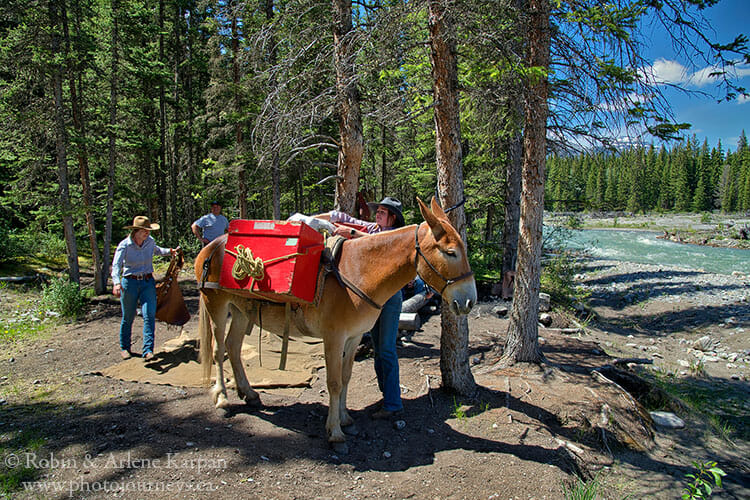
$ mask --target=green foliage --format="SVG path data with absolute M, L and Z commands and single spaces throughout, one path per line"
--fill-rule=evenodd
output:
M 562 210 L 625 210 L 632 211 L 669 210 L 705 212 L 718 208 L 727 213 L 750 208 L 746 200 L 750 183 L 750 155 L 742 146 L 742 139 L 737 152 L 725 155 L 720 143 L 711 150 L 705 140 L 701 146 L 694 135 L 668 150 L 664 146 L 657 152 L 656 148 L 639 146 L 613 153 L 582 153 L 578 156 L 550 157 L 547 161 L 548 174 L 545 186 L 545 196 L 548 201 L 547 209 Z
M 583 481 L 580 477 L 576 476 L 576 483 L 570 488 L 565 484 L 562 485 L 564 498 L 566 500 L 592 500 L 596 499 L 602 486 L 598 476 L 598 475 L 588 481 Z
M 44 330 L 44 324 L 40 321 L 27 320 L 19 321 L 11 321 L 7 319 L 0 320 L 0 341 L 4 343 L 9 342 L 14 342 L 33 338 L 40 332 Z
M 580 271 L 580 267 L 574 254 L 567 251 L 563 251 L 550 258 L 543 263 L 542 272 L 540 279 L 542 291 L 548 293 L 554 302 L 565 304 L 570 303 L 578 294 L 575 284 L 574 276 Z
M 455 418 L 460 421 L 464 420 L 468 417 L 463 404 L 454 398 L 453 401 L 453 405 L 451 415 Z
M 718 467 L 716 462 L 712 461 L 707 463 L 701 462 L 693 462 L 693 466 L 698 470 L 694 473 L 690 473 L 685 476 L 689 482 L 683 491 L 682 500 L 687 500 L 708 499 L 712 494 L 714 488 L 721 487 L 722 483 L 722 477 L 727 475 L 722 469 Z
M 23 254 L 25 250 L 20 243 L 13 232 L 2 226 L 0 226 L 0 261 L 7 261 Z
M 82 312 L 86 303 L 85 297 L 79 285 L 70 281 L 67 277 L 62 276 L 52 280 L 49 284 L 44 286 L 42 292 L 42 306 L 58 313 L 63 317 L 70 318 L 77 318 Z
M 570 215 L 566 220 L 564 225 L 569 229 L 574 230 L 579 230 L 583 228 L 583 220 L 578 216 L 574 215 Z
M 21 489 L 24 482 L 31 481 L 38 477 L 40 471 L 36 468 L 27 466 L 24 460 L 14 460 L 25 456 L 29 453 L 38 452 L 46 443 L 46 439 L 36 431 L 24 430 L 9 433 L 4 435 L 0 444 L 0 454 L 4 459 L 0 467 L 0 496 L 10 498 Z
M 53 261 L 65 256 L 66 252 L 66 245 L 64 240 L 60 235 L 49 232 L 42 232 L 31 229 L 22 230 L 18 229 L 10 230 L 4 227 L 0 226 L 0 260 L 8 260 L 34 256 L 46 258 Z

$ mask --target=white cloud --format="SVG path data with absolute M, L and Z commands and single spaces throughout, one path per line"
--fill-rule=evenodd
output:
M 698 87 L 702 87 L 707 85 L 714 84 L 717 80 L 717 75 L 711 76 L 712 72 L 713 73 L 721 72 L 719 68 L 710 66 L 697 71 L 689 77 L 689 83 Z
M 697 87 L 703 87 L 709 85 L 714 85 L 717 81 L 718 75 L 710 76 L 714 73 L 718 73 L 723 70 L 716 66 L 707 66 L 692 73 L 683 65 L 677 61 L 658 58 L 651 67 L 643 68 L 641 72 L 646 79 L 658 84 L 685 84 Z M 726 68 L 727 76 L 733 80 L 738 80 L 750 75 L 750 65 L 736 65 L 738 66 Z
M 687 69 L 681 64 L 676 61 L 672 61 L 661 58 L 658 58 L 651 67 L 645 68 L 644 71 L 655 83 L 668 83 L 675 84 L 684 83 L 689 80 L 689 75 Z

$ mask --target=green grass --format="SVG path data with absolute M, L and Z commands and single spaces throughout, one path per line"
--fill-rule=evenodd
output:
M 453 408 L 451 414 L 454 418 L 460 421 L 466 419 L 468 415 L 467 414 L 462 403 L 457 401 L 454 397 L 453 404 Z
M 562 485 L 564 498 L 566 500 L 593 500 L 597 498 L 602 487 L 602 485 L 597 474 L 594 478 L 584 482 L 580 477 L 576 476 L 576 483 L 569 488 L 564 484 Z
M 750 440 L 750 413 L 745 406 L 746 394 L 740 388 L 728 382 L 717 380 L 709 379 L 704 376 L 680 377 L 672 373 L 666 373 L 650 370 L 644 370 L 639 374 L 675 399 L 682 403 L 686 408 L 708 424 L 709 428 L 714 435 L 731 445 L 734 439 Z
M 40 474 L 38 470 L 27 465 L 25 457 L 38 455 L 48 440 L 38 432 L 33 430 L 24 430 L 11 432 L 3 435 L 0 439 L 0 475 L 0 496 L 7 498 L 12 498 L 13 494 L 19 490 L 24 482 L 33 480 Z
M 2 294 L 2 301 L 0 301 L 0 345 L 12 344 L 35 339 L 41 337 L 49 327 L 57 324 L 57 318 L 47 316 L 45 311 L 41 309 L 40 304 L 41 292 L 37 289 L 25 287 L 15 287 L 11 285 L 3 284 L 0 288 L 0 294 Z
M 39 337 L 41 332 L 45 330 L 47 324 L 42 322 L 31 322 L 13 323 L 0 319 L 0 343 L 12 343 L 20 341 L 33 339 Z

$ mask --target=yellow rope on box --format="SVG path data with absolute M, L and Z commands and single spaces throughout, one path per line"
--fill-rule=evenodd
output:
M 252 249 L 239 244 L 235 249 L 236 253 L 226 250 L 229 253 L 237 257 L 232 268 L 232 275 L 235 280 L 242 280 L 249 276 L 254 280 L 258 280 L 263 279 L 265 272 L 265 268 L 264 263 L 261 258 L 257 258 L 253 256 Z
M 307 252 L 302 253 L 298 252 L 270 259 L 264 262 L 260 257 L 253 257 L 252 249 L 240 244 L 235 247 L 236 253 L 230 250 L 225 248 L 225 252 L 228 253 L 236 258 L 235 262 L 232 268 L 232 274 L 233 278 L 239 281 L 249 277 L 254 281 L 263 279 L 265 275 L 265 265 L 279 261 L 306 254 Z

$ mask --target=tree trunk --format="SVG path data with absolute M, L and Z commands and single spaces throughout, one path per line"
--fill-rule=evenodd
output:
M 508 146 L 508 161 L 506 171 L 505 198 L 504 203 L 503 248 L 502 269 L 502 277 L 505 278 L 507 272 L 516 272 L 520 211 L 520 201 L 522 180 L 522 135 L 520 131 L 510 139 Z
M 109 274 L 112 232 L 116 158 L 116 135 L 117 119 L 119 56 L 118 50 L 119 38 L 118 28 L 119 0 L 111 0 L 112 18 L 111 49 L 111 62 L 109 116 L 108 138 L 109 162 L 107 185 L 107 195 L 106 216 L 103 251 L 103 267 L 105 276 Z
M 176 3 L 174 7 L 173 27 L 174 45 L 173 93 L 172 98 L 174 129 L 172 140 L 172 153 L 169 168 L 170 175 L 169 198 L 170 220 L 175 240 L 185 231 L 180 229 L 180 214 L 178 210 L 177 194 L 178 188 L 178 173 L 181 168 L 181 161 L 180 148 L 183 143 L 182 134 L 183 123 L 182 119 L 180 81 L 180 69 L 184 63 L 183 44 L 181 38 L 182 19 L 183 10 L 180 4 Z
M 271 162 L 272 194 L 273 202 L 273 220 L 281 220 L 281 215 L 280 201 L 281 191 L 280 184 L 281 180 L 280 163 L 277 141 L 273 141 L 272 147 Z M 276 35 L 272 33 L 270 37 L 269 62 L 269 67 L 275 67 L 277 63 Z M 269 23 L 273 20 L 274 14 L 274 4 L 273 0 L 265 0 L 265 9 L 266 19 Z M 275 89 L 277 85 L 276 77 L 274 73 L 269 82 L 269 89 Z
M 448 9 L 454 5 L 439 0 L 429 0 L 429 24 L 434 103 L 434 114 L 436 133 L 436 158 L 439 201 L 443 207 L 453 206 L 463 200 L 463 185 L 461 131 L 460 127 L 455 29 Z M 441 358 L 440 363 L 443 387 L 464 394 L 474 394 L 476 386 L 468 361 L 468 322 L 466 316 L 455 316 L 445 304 L 441 309 Z M 466 221 L 463 205 L 448 213 L 451 222 L 466 243 Z
M 384 123 L 381 127 L 382 153 L 381 156 L 381 199 L 387 196 L 387 161 L 386 138 L 386 126 Z
M 171 235 L 171 228 L 172 224 L 168 224 L 167 205 L 167 177 L 168 170 L 166 162 L 166 101 L 164 80 L 160 77 L 159 84 L 159 125 L 160 129 L 159 134 L 159 161 L 157 178 L 158 200 L 159 213 L 164 237 L 168 239 Z M 159 0 L 159 61 L 166 66 L 164 51 L 164 0 Z
M 362 125 L 356 74 L 354 68 L 354 51 L 352 21 L 352 0 L 333 0 L 334 65 L 336 72 L 336 109 L 338 116 L 340 135 L 337 172 L 340 177 L 337 181 L 334 204 L 336 209 L 356 216 L 356 194 L 358 190 L 360 168 L 364 149 Z
M 236 0 L 230 3 L 231 13 L 231 24 L 232 38 L 231 37 L 232 55 L 233 93 L 235 114 L 239 118 L 241 109 L 239 89 L 240 80 L 239 61 L 239 34 L 237 14 L 238 6 Z M 248 193 L 245 168 L 241 161 L 242 153 L 243 134 L 241 122 L 237 117 L 237 122 L 235 125 L 235 160 L 238 171 L 238 200 L 239 217 L 246 220 L 248 216 L 247 203 Z
M 79 172 L 82 190 L 82 199 L 93 263 L 95 294 L 100 295 L 106 292 L 106 272 L 102 266 L 97 239 L 94 216 L 92 210 L 92 199 L 87 147 L 85 123 L 82 110 L 82 98 L 83 92 L 79 74 L 71 63 L 67 69 L 73 123 L 78 142 L 76 154 L 79 166 Z M 71 54 L 71 46 L 65 2 L 60 3 L 65 49 L 67 54 Z M 76 18 L 75 28 L 77 36 L 80 36 L 80 22 L 81 18 L 80 7 L 76 1 L 74 10 Z M 78 60 L 74 57 L 67 60 Z M 78 76 L 78 85 L 75 83 Z
M 550 5 L 548 0 L 528 0 L 528 28 L 527 67 L 540 69 L 544 72 L 544 76 L 531 76 L 525 101 L 525 117 L 524 150 L 518 258 L 513 305 L 511 309 L 508 337 L 500 364 L 512 364 L 516 362 L 541 363 L 544 359 L 538 344 L 538 310 L 540 283 L 544 186 L 544 176 L 546 149 L 546 132 L 548 85 L 547 72 L 549 67 L 550 49 Z
M 68 138 L 65 121 L 63 105 L 63 92 L 62 85 L 64 72 L 63 68 L 64 54 L 59 32 L 61 15 L 57 10 L 54 0 L 50 0 L 49 5 L 49 14 L 52 33 L 52 55 L 57 59 L 52 66 L 52 86 L 55 115 L 56 162 L 60 191 L 60 206 L 62 214 L 64 233 L 67 249 L 67 259 L 71 281 L 80 284 L 80 278 L 75 233 L 72 215 L 72 205 L 70 199 L 67 160 L 67 150 Z

